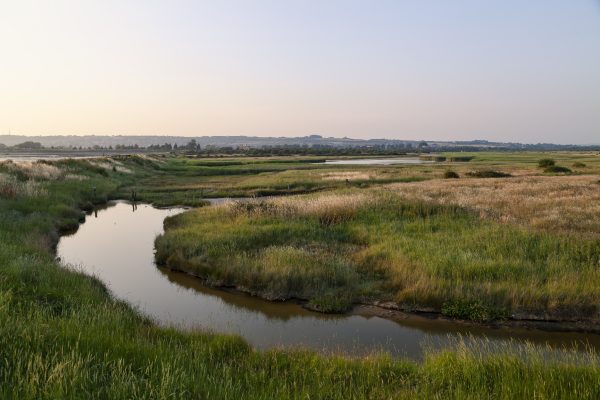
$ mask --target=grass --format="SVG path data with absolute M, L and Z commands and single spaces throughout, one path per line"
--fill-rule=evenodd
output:
M 460 302 L 458 309 L 484 307 L 490 318 L 519 313 L 558 319 L 582 318 L 595 321 L 599 318 L 600 290 L 600 239 L 532 231 L 516 226 L 485 220 L 457 206 L 407 200 L 390 190 L 350 191 L 243 203 L 234 202 L 215 207 L 200 209 L 169 218 L 166 223 L 166 233 L 156 240 L 157 260 L 168 267 L 194 273 L 214 284 L 235 286 L 270 299 L 303 298 L 314 303 L 331 296 L 347 299 L 334 304 L 342 311 L 349 307 L 351 301 L 392 300 L 409 309 L 427 307 L 440 311 L 457 309 L 453 304 Z M 447 315 L 464 317 L 477 313 L 452 311 Z
M 586 238 L 600 238 L 600 187 L 597 183 L 598 175 L 580 175 L 578 176 L 523 176 L 507 179 L 462 179 L 458 181 L 431 180 L 420 183 L 389 184 L 387 188 L 407 200 L 447 205 L 456 205 L 472 212 L 484 219 L 504 224 L 508 223 L 542 232 L 582 236 Z
M 179 158 L 167 160 L 162 168 L 162 172 L 139 182 L 141 186 L 150 187 L 152 191 L 160 187 L 163 191 L 186 196 L 207 197 L 239 197 L 309 193 L 350 186 L 361 187 L 397 182 L 424 180 L 434 176 L 438 172 L 433 170 L 428 172 L 395 166 L 380 166 L 375 168 L 362 166 L 336 166 L 321 164 L 321 159 L 291 159 L 287 158 L 261 159 L 243 158 L 212 161 Z
M 36 164 L 23 170 L 2 163 L 0 170 L 9 185 L 35 185 L 39 192 L 23 191 L 8 195 L 0 194 L 0 398 L 37 399 L 78 398 L 137 398 L 176 399 L 201 398 L 296 399 L 317 398 L 340 399 L 439 398 L 473 399 L 522 398 L 565 398 L 594 399 L 600 397 L 600 362 L 595 352 L 568 353 L 556 359 L 548 359 L 540 349 L 526 348 L 521 355 L 511 350 L 490 351 L 464 343 L 442 351 L 430 351 L 422 363 L 394 360 L 382 354 L 353 360 L 334 356 L 326 357 L 307 351 L 255 351 L 239 338 L 202 332 L 187 333 L 158 327 L 129 306 L 112 298 L 104 286 L 96 279 L 57 265 L 53 249 L 61 230 L 71 227 L 82 218 L 82 206 L 129 194 L 133 186 L 143 200 L 153 198 L 166 204 L 191 199 L 149 184 L 158 177 L 180 176 L 167 170 L 181 161 L 157 158 L 130 157 L 96 162 L 76 160 Z M 280 206 L 287 214 L 276 214 L 260 207 L 256 210 L 234 205 L 205 210 L 236 214 L 238 218 L 292 219 L 292 233 L 305 229 L 294 221 L 311 220 L 309 235 L 322 235 L 345 249 L 362 251 L 369 232 L 347 231 L 353 222 L 366 217 L 372 207 L 384 207 L 371 195 L 355 196 L 361 189 L 346 189 L 345 193 L 337 194 L 322 202 L 317 199 L 310 205 L 282 199 Z M 446 206 L 434 207 L 415 205 L 400 210 L 408 228 L 419 230 L 424 220 L 458 216 L 460 220 L 472 218 Z M 283 246 L 263 255 L 283 265 L 290 256 L 304 261 L 305 254 Z M 336 306 L 337 298 L 327 292 L 314 303 L 324 307 Z M 270 231 L 269 223 L 261 225 L 253 241 Z M 43 165 L 55 166 L 60 173 L 45 174 L 50 170 Z M 331 214 L 338 206 L 344 210 L 340 217 Z M 378 280 L 369 271 L 357 271 L 372 277 L 372 283 Z M 180 182 L 192 182 L 200 178 L 184 177 Z M 285 230 L 274 230 L 276 240 Z M 347 194 L 356 199 L 345 204 Z M 371 248 L 374 259 L 381 255 Z M 308 247 L 307 251 L 322 251 Z

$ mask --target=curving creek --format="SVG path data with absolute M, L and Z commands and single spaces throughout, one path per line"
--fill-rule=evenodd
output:
M 394 319 L 383 318 L 381 311 L 373 307 L 359 306 L 352 313 L 343 315 L 327 315 L 309 311 L 294 302 L 270 302 L 236 292 L 205 287 L 199 279 L 180 273 L 158 268 L 154 262 L 154 238 L 163 231 L 163 219 L 185 210 L 180 208 L 158 209 L 146 204 L 133 205 L 126 202 L 112 202 L 105 208 L 97 210 L 72 234 L 61 238 L 56 252 L 64 264 L 96 277 L 105 284 L 116 298 L 124 300 L 163 325 L 239 335 L 255 347 L 261 349 L 280 347 L 306 347 L 326 353 L 340 353 L 348 355 L 362 355 L 380 351 L 414 359 L 422 358 L 424 349 L 442 347 L 454 343 L 461 338 L 475 347 L 485 341 L 488 347 L 516 347 L 526 340 L 546 350 L 587 346 L 600 349 L 600 335 L 575 333 L 566 333 L 506 327 L 498 328 L 466 325 L 459 322 L 427 318 L 423 316 L 398 314 Z

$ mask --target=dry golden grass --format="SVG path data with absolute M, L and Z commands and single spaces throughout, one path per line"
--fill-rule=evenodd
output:
M 57 167 L 46 163 L 34 161 L 7 161 L 2 164 L 10 173 L 19 173 L 31 179 L 56 180 L 63 178 L 64 174 L 64 171 Z
M 89 180 L 89 177 L 83 175 L 67 173 L 64 175 L 64 179 L 67 180 L 71 180 L 82 181 Z
M 13 176 L 0 173 L 0 198 L 7 198 L 7 199 L 23 197 L 29 197 L 29 198 L 46 196 L 48 194 L 47 189 L 41 187 L 39 183 L 31 179 L 24 181 L 19 181 Z
M 293 210 L 297 215 L 308 216 L 317 216 L 327 212 L 334 212 L 338 210 L 356 210 L 374 201 L 375 197 L 372 194 L 363 193 L 359 194 L 328 194 L 308 197 L 308 199 L 299 197 L 277 198 L 270 201 L 278 207 Z
M 126 167 L 120 162 L 116 160 L 108 159 L 104 159 L 100 160 L 89 160 L 90 164 L 104 169 L 108 171 L 113 169 L 118 172 L 124 173 L 128 173 L 128 174 L 132 173 L 131 169 Z
M 591 236 L 600 236 L 600 184 L 597 176 L 535 176 L 493 179 L 433 180 L 415 183 L 392 184 L 385 187 L 408 199 L 428 201 L 444 204 L 455 204 L 478 212 L 482 218 L 493 219 L 500 222 L 513 223 L 549 231 L 574 232 Z
M 339 172 L 331 172 L 321 173 L 322 180 L 339 181 L 343 181 L 347 179 L 350 180 L 366 180 L 373 179 L 374 175 L 366 172 L 360 171 L 341 171 Z
M 360 208 L 373 203 L 377 199 L 373 194 L 362 193 L 360 194 L 330 194 L 307 197 L 285 197 L 266 200 L 245 202 L 231 201 L 225 202 L 221 206 L 225 211 L 231 215 L 237 215 L 242 213 L 248 215 L 263 216 L 268 215 L 290 217 L 316 217 L 323 223 L 329 225 L 337 223 L 347 219 L 354 215 Z

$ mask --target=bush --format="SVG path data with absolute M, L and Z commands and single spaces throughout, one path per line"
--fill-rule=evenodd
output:
M 468 162 L 475 158 L 474 156 L 454 156 L 449 158 L 449 161 L 454 162 Z
M 457 179 L 459 178 L 459 174 L 453 171 L 449 170 L 444 172 L 444 179 Z
M 544 171 L 544 172 L 549 173 L 570 173 L 572 172 L 571 169 L 561 166 L 554 165 L 547 167 Z
M 497 319 L 503 319 L 507 317 L 508 313 L 506 310 L 484 304 L 480 301 L 467 301 L 455 300 L 443 304 L 442 309 L 442 314 L 446 316 L 454 318 L 465 319 L 482 322 Z
M 575 168 L 583 168 L 587 166 L 585 163 L 579 162 L 575 162 L 572 166 Z
M 538 161 L 538 166 L 541 168 L 545 168 L 550 167 L 555 165 L 555 161 L 553 159 L 545 158 L 547 159 L 542 159 Z
M 511 177 L 512 175 L 510 174 L 498 171 L 490 170 L 481 170 L 477 171 L 471 171 L 466 174 L 472 177 L 483 178 L 494 178 Z
M 87 212 L 92 212 L 94 209 L 94 205 L 89 201 L 83 201 L 79 204 L 79 208 L 84 211 Z
M 421 160 L 428 161 L 443 162 L 447 160 L 447 157 L 438 155 L 420 155 L 419 158 Z

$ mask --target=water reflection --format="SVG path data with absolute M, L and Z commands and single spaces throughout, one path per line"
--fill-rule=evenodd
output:
M 225 289 L 216 289 L 205 286 L 200 279 L 194 277 L 187 274 L 158 267 L 159 271 L 171 282 L 196 293 L 219 298 L 224 302 L 240 312 L 248 312 L 259 313 L 270 320 L 276 320 L 287 321 L 294 317 L 318 316 L 323 319 L 333 319 L 344 318 L 340 315 L 330 314 L 317 314 L 306 309 L 294 302 L 267 302 L 261 299 L 247 294 Z
M 385 159 L 381 158 L 363 159 L 349 159 L 327 160 L 323 164 L 338 165 L 382 165 L 405 164 L 421 164 L 434 163 L 434 161 L 427 160 L 423 160 L 416 158 L 402 157 L 404 158 L 391 158 Z
M 62 238 L 58 247 L 58 254 L 65 263 L 78 266 L 85 272 L 96 276 L 103 281 L 116 297 L 125 300 L 164 325 L 174 325 L 184 329 L 200 329 L 240 335 L 257 348 L 304 346 L 322 351 L 359 355 L 381 350 L 417 359 L 422 356 L 421 345 L 425 342 L 432 346 L 443 346 L 461 335 L 483 336 L 496 343 L 507 343 L 513 338 L 530 340 L 537 343 L 548 343 L 558 346 L 571 346 L 576 342 L 587 341 L 600 348 L 600 336 L 592 335 L 555 333 L 514 329 L 497 329 L 467 326 L 456 322 L 434 320 L 420 316 L 398 314 L 394 319 L 380 318 L 380 310 L 369 307 L 358 307 L 353 315 L 330 315 L 311 312 L 292 302 L 273 303 L 235 292 L 204 287 L 200 280 L 185 274 L 156 267 L 154 263 L 154 238 L 162 232 L 163 219 L 184 209 L 157 209 L 145 204 L 117 202 L 107 208 L 95 210 L 93 218 L 88 218 L 74 234 Z

